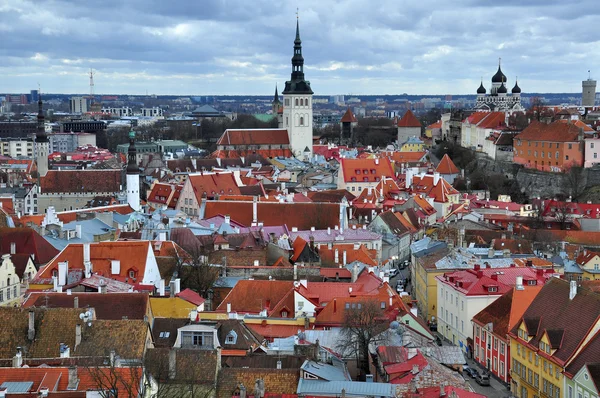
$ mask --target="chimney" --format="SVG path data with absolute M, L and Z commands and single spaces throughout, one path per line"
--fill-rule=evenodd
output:
M 231 303 L 227 303 L 227 313 L 231 313 Z
M 445 384 L 443 381 L 440 385 L 440 395 L 438 396 L 443 397 L 447 396 L 446 395 L 445 390 Z
M 80 239 L 81 239 L 82 235 L 82 228 L 81 224 L 77 224 L 76 227 L 76 237 Z
M 577 293 L 577 282 L 575 281 L 570 281 L 569 299 L 572 300 L 574 299 Z
M 74 308 L 79 308 L 79 300 L 78 296 L 74 296 Z
M 351 281 L 353 284 L 358 278 L 359 271 L 358 268 L 359 268 L 357 263 L 354 263 L 352 268 Z
M 343 265 L 345 266 L 347 263 L 347 253 L 345 249 L 343 252 Z
M 333 300 L 333 312 L 336 313 L 337 311 L 337 300 L 335 297 Z
M 224 218 L 224 223 L 228 225 L 230 224 L 230 215 L 225 215 Z
M 169 287 L 170 285 L 170 297 L 173 298 L 174 298 L 176 293 L 175 290 L 175 281 L 171 281 Z
M 98 292 L 102 294 L 106 294 L 107 292 L 107 288 L 106 284 L 102 279 L 99 284 L 98 291 Z
M 69 358 L 70 356 L 70 350 L 69 346 L 63 343 L 60 343 L 59 346 L 59 352 L 60 358 Z
M 440 173 L 438 172 L 434 172 L 433 174 L 434 186 L 437 186 L 439 182 L 440 178 Z
M 490 247 L 488 251 L 488 257 L 490 258 L 494 258 L 495 254 L 495 251 L 493 247 Z
M 523 283 L 523 276 L 517 276 L 516 279 L 516 290 L 524 290 Z
M 68 262 L 66 261 L 64 262 L 59 262 L 58 265 L 58 286 L 65 286 L 67 283 L 68 266 Z
M 70 366 L 68 369 L 68 381 L 67 390 L 76 391 L 79 383 L 78 373 L 78 370 L 76 366 Z
M 376 158 L 374 159 L 375 165 L 379 165 L 379 158 Z
M 493 280 L 497 281 L 498 279 L 498 274 L 495 273 L 490 276 L 492 280 Z
M 330 235 L 331 235 L 331 227 L 328 227 L 327 230 L 327 234 Z
M 75 344 L 74 351 L 76 351 L 77 347 L 81 344 L 82 336 L 81 324 L 76 324 L 76 328 L 75 333 L 76 334 L 75 339 Z
M 365 377 L 365 382 L 368 383 L 373 383 L 374 381 L 374 376 L 371 374 L 367 374 Z
M 419 366 L 417 365 L 413 365 L 412 370 L 412 374 L 415 375 L 419 373 Z
M 21 348 L 19 345 L 17 348 L 17 351 L 14 357 L 13 356 L 12 367 L 17 368 L 21 367 L 23 364 L 23 359 L 22 355 Z
M 337 248 L 336 247 L 334 254 L 334 263 L 337 264 L 339 263 L 339 252 Z
M 294 263 L 293 268 L 293 280 L 296 281 L 298 277 L 297 269 L 297 265 L 298 264 Z
M 49 392 L 49 388 L 47 387 L 43 387 L 39 388 L 39 396 L 42 397 L 48 397 Z
M 28 340 L 33 341 L 35 337 L 35 313 L 33 310 L 29 310 L 28 315 Z
M 0 398 L 5 398 L 7 394 L 7 387 L 0 387 Z
M 11 242 L 10 245 L 10 254 L 12 255 L 16 254 L 16 242 Z
M 181 291 L 181 282 L 180 278 L 177 278 L 174 280 L 175 284 L 175 293 L 176 295 L 180 293 Z
M 252 222 L 256 224 L 257 222 L 257 216 L 258 218 L 257 211 L 257 197 L 253 197 L 253 217 Z
M 159 296 L 163 297 L 164 295 L 165 297 L 165 280 L 163 279 L 162 278 L 159 282 L 158 290 Z

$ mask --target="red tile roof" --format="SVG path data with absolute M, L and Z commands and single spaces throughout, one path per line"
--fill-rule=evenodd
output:
M 528 127 L 515 137 L 516 140 L 533 141 L 569 142 L 576 142 L 579 138 L 579 128 L 574 124 L 555 122 L 548 124 L 540 122 L 534 120 Z
M 440 177 L 437 185 L 434 185 L 434 176 L 429 174 L 422 177 L 418 175 L 413 177 L 411 189 L 416 193 L 422 193 L 429 197 L 434 199 L 435 202 L 444 203 L 448 201 L 448 195 L 459 194 L 457 190 L 444 179 Z
M 403 117 L 399 120 L 397 126 L 400 127 L 422 127 L 422 125 L 418 118 L 415 116 L 411 110 L 407 110 Z
M 12 241 L 16 244 L 16 253 L 21 253 L 30 255 L 34 257 L 34 263 L 38 265 L 47 263 L 60 252 L 34 230 L 30 228 L 9 228 L 0 228 L 0 254 L 10 253 Z
M 211 155 L 212 158 L 230 159 L 236 159 L 244 157 L 248 157 L 254 155 L 259 155 L 265 158 L 271 158 L 282 157 L 286 158 L 293 157 L 292 151 L 288 148 L 280 149 L 243 149 L 239 148 L 234 150 L 218 150 L 214 151 Z
M 231 303 L 231 310 L 240 313 L 245 313 L 258 314 L 263 310 L 269 308 L 274 308 L 289 292 L 293 290 L 294 286 L 292 281 L 262 280 L 239 280 L 236 284 L 216 309 L 217 312 L 223 312 L 227 311 L 227 305 Z M 264 336 L 262 332 L 259 333 Z
M 96 170 L 88 169 L 86 170 L 51 170 L 47 172 L 46 176 L 40 178 L 40 189 L 42 193 L 113 193 L 121 191 L 122 184 L 121 169 L 107 170 Z
M 521 319 L 525 311 L 541 289 L 541 285 L 525 286 L 523 290 L 511 289 L 489 305 L 473 317 L 474 321 L 484 326 L 489 323 L 493 323 L 493 333 L 505 339 L 507 334 Z
M 505 122 L 505 118 L 506 116 L 504 112 L 491 112 L 487 113 L 483 119 L 481 119 L 477 125 L 477 127 L 485 129 L 500 129 L 506 127 Z
M 572 124 L 579 128 L 583 128 L 585 133 L 586 132 L 594 132 L 595 130 L 593 129 L 588 125 L 580 120 L 574 120 L 576 121 L 564 119 L 558 119 L 557 122 L 563 123 Z
M 459 170 L 454 163 L 447 154 L 445 154 L 438 165 L 436 169 L 437 172 L 441 174 L 459 174 L 460 172 Z
M 546 281 L 552 277 L 552 272 L 545 272 L 545 270 L 537 270 L 530 268 L 511 267 L 507 268 L 485 268 L 478 270 L 472 269 L 456 271 L 435 277 L 438 281 L 452 287 L 456 291 L 468 296 L 502 295 L 510 290 L 515 286 L 517 276 L 523 277 L 523 283 L 527 286 L 530 280 L 537 285 L 543 285 Z
M 339 221 L 340 205 L 336 203 L 288 203 L 266 202 L 257 202 L 257 221 L 265 226 L 278 226 L 285 225 L 289 228 L 297 227 L 300 230 L 307 230 L 313 227 L 320 229 L 333 228 L 339 225 Z M 207 201 L 205 211 L 204 218 L 208 218 L 220 215 L 230 215 L 231 219 L 235 220 L 243 225 L 250 226 L 253 221 L 253 202 L 231 201 Z
M 343 264 L 344 256 L 344 251 L 346 254 L 346 264 L 349 264 L 355 261 L 361 262 L 369 266 L 377 266 L 377 251 L 367 249 L 365 245 L 360 245 L 358 249 L 354 249 L 354 244 L 334 244 L 331 249 L 325 246 L 321 246 L 319 249 L 319 253 L 321 260 L 322 266 L 333 266 L 337 267 L 338 265 Z M 338 263 L 335 262 L 335 251 L 338 250 Z
M 179 297 L 193 304 L 198 306 L 204 303 L 205 299 L 201 297 L 198 293 L 188 288 L 180 292 L 181 293 L 176 294 L 176 297 Z
M 219 194 L 240 195 L 240 190 L 238 186 L 233 173 L 196 173 L 194 174 L 189 174 L 188 179 L 194 192 L 197 202 L 200 203 L 204 194 L 210 198 Z
M 150 241 L 105 241 L 90 244 L 90 260 L 92 264 L 93 273 L 123 282 L 127 281 L 133 283 L 137 282 L 129 278 L 129 271 L 133 270 L 136 274 L 137 281 L 142 280 L 146 270 L 146 264 L 149 253 L 153 253 Z M 33 283 L 52 283 L 52 270 L 58 270 L 58 263 L 68 261 L 69 271 L 78 270 L 84 270 L 83 257 L 83 252 L 84 244 L 69 244 L 56 257 L 37 273 L 32 282 Z M 120 260 L 120 273 L 113 275 L 111 271 L 111 260 Z
M 343 173 L 345 183 L 356 182 L 379 182 L 383 176 L 392 178 L 396 177 L 394 171 L 389 159 L 385 158 L 365 159 L 352 159 L 342 158 L 340 167 Z
M 177 185 L 173 184 L 156 182 L 153 185 L 149 194 L 148 193 L 147 202 L 154 204 L 169 205 L 174 202 L 176 205 L 176 199 L 172 200 L 178 186 L 177 192 L 180 193 L 183 185 Z
M 440 121 L 436 122 L 427 126 L 427 129 L 438 129 L 442 127 L 442 123 L 443 122 Z
M 350 109 L 349 107 L 342 117 L 340 121 L 343 123 L 354 123 L 359 121 L 357 119 Z
M 392 161 L 398 163 L 409 163 L 422 162 L 426 160 L 427 152 L 425 151 L 417 152 L 395 151 L 389 152 L 383 152 L 384 156 L 388 157 Z
M 259 145 L 290 145 L 288 131 L 285 129 L 227 129 L 217 142 L 217 145 L 229 146 L 234 145 L 238 146 Z

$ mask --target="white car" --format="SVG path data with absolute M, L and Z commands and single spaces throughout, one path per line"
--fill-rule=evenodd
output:
M 390 268 L 387 273 L 391 277 L 393 277 L 397 275 L 399 271 L 395 268 Z
M 397 284 L 396 289 L 398 293 L 404 292 L 404 287 L 401 283 Z

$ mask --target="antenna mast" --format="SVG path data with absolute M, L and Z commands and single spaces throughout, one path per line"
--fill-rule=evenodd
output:
M 90 69 L 89 77 L 90 93 L 90 98 L 93 99 L 94 99 L 94 82 L 93 77 L 95 73 L 91 67 Z

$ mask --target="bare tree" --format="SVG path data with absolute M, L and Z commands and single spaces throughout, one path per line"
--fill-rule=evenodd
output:
M 146 386 L 144 382 L 144 374 L 141 364 L 136 366 L 121 366 L 119 358 L 110 357 L 107 365 L 95 366 L 87 366 L 84 370 L 96 386 L 98 395 L 104 398 L 113 398 L 118 396 L 137 397 L 143 397 Z
M 580 166 L 572 165 L 564 170 L 563 175 L 563 188 L 566 194 L 570 195 L 573 201 L 577 201 L 585 191 L 586 187 L 584 169 Z
M 383 333 L 389 326 L 389 321 L 385 316 L 384 312 L 381 308 L 380 303 L 375 299 L 367 299 L 361 301 L 349 303 L 350 308 L 345 308 L 344 321 L 341 333 L 341 338 L 338 344 L 338 349 L 342 352 L 356 352 L 358 367 L 360 370 L 360 378 L 364 379 L 366 375 L 370 373 L 370 368 L 369 361 L 370 357 L 369 348 L 370 344 L 377 344 Z
M 195 243 L 189 244 L 184 247 L 185 253 L 176 252 L 173 250 L 170 254 L 169 260 L 173 265 L 173 271 L 181 281 L 181 285 L 182 289 L 189 288 L 197 292 L 202 296 L 206 298 L 209 290 L 214 284 L 219 277 L 220 272 L 220 268 L 213 266 L 208 263 L 208 257 L 203 251 L 198 241 Z

